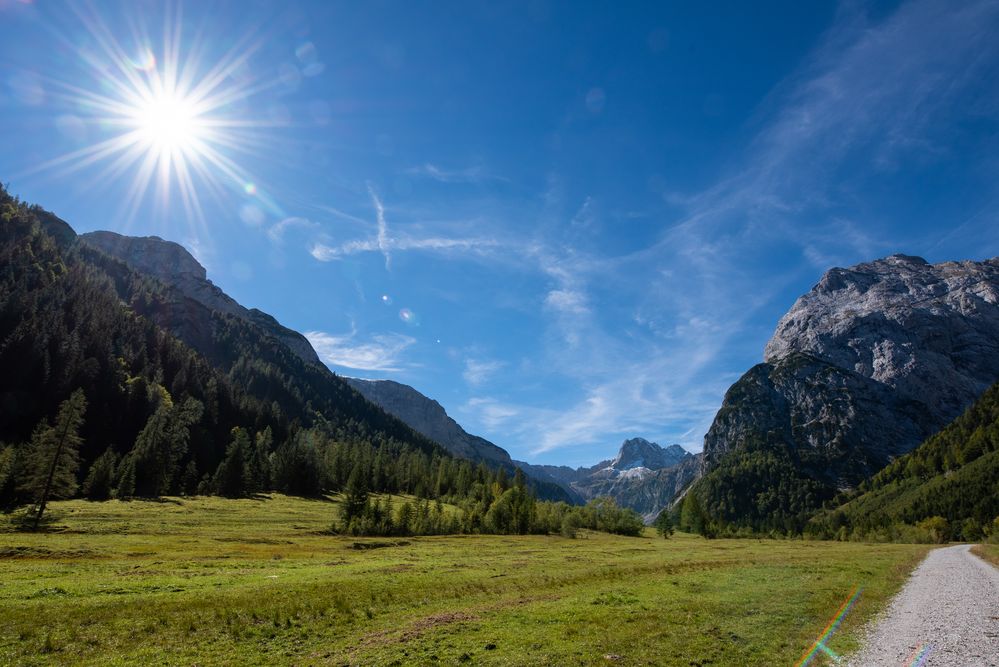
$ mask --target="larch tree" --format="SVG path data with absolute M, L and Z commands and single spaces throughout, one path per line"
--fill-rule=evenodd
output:
M 20 486 L 22 490 L 34 498 L 33 529 L 38 529 L 49 499 L 68 497 L 75 493 L 77 486 L 76 474 L 80 465 L 79 451 L 82 441 L 79 432 L 83 422 L 87 404 L 83 391 L 79 389 L 60 405 L 54 422 L 51 426 L 44 421 L 37 426 L 30 441 L 25 459 L 25 473 Z

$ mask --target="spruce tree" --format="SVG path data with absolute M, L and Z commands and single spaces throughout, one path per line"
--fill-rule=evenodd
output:
M 118 455 L 110 447 L 94 461 L 89 470 L 82 488 L 83 495 L 92 500 L 108 500 L 114 487 L 116 468 L 118 461 Z
M 36 503 L 32 517 L 34 530 L 38 529 L 48 502 L 52 498 L 70 497 L 77 489 L 76 474 L 80 464 L 79 451 L 82 440 L 79 434 L 87 404 L 82 390 L 78 389 L 60 405 L 54 424 L 50 426 L 43 421 L 35 430 L 28 448 L 25 464 L 25 473 L 20 488 L 33 497 Z
M 341 510 L 343 525 L 345 529 L 349 526 L 351 520 L 362 516 L 368 507 L 368 493 L 367 476 L 363 464 L 359 461 L 354 467 L 348 480 L 345 497 Z
M 670 510 L 667 508 L 661 511 L 654 522 L 654 525 L 659 535 L 664 538 L 668 538 L 674 533 L 674 528 Z
M 249 492 L 254 493 L 271 491 L 271 470 L 270 453 L 273 441 L 272 431 L 269 426 L 256 434 L 254 447 L 248 463 L 249 469 Z
M 232 430 L 232 439 L 226 450 L 226 454 L 215 473 L 214 484 L 217 493 L 229 497 L 238 497 L 246 495 L 249 482 L 249 472 L 247 463 L 250 452 L 250 442 L 249 437 L 245 429 L 237 427 Z
M 196 399 L 188 398 L 180 405 L 174 405 L 163 387 L 158 388 L 165 395 L 137 438 L 132 452 L 136 470 L 135 493 L 141 496 L 154 496 L 170 494 L 174 489 L 180 461 L 187 450 L 191 426 L 201 418 L 204 406 Z

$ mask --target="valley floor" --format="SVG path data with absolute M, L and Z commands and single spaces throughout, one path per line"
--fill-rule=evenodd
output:
M 191 665 L 313 664 L 706 665 L 793 665 L 807 651 L 857 585 L 864 591 L 827 646 L 838 654 L 857 649 L 862 624 L 888 602 L 929 548 L 925 546 L 790 541 L 708 540 L 692 536 L 630 538 L 583 532 L 580 538 L 494 536 L 357 539 L 324 534 L 335 516 L 335 502 L 273 496 L 254 500 L 193 498 L 97 503 L 78 501 L 54 503 L 59 532 L 39 534 L 13 532 L 0 520 L 0 664 Z M 819 654 L 809 665 L 824 664 Z

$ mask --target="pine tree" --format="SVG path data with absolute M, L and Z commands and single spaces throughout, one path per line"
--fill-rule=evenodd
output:
M 74 493 L 77 486 L 76 473 L 79 467 L 79 449 L 82 442 L 79 432 L 83 422 L 87 404 L 82 390 L 78 389 L 60 405 L 54 424 L 50 426 L 43 422 L 34 430 L 28 450 L 25 463 L 25 474 L 20 487 L 35 499 L 36 504 L 32 517 L 34 530 L 38 529 L 48 502 L 52 498 L 68 497 Z

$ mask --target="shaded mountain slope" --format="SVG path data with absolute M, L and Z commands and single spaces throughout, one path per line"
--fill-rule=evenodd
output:
M 530 466 L 513 461 L 507 451 L 483 438 L 467 433 L 455 420 L 450 417 L 439 403 L 407 385 L 389 380 L 370 380 L 358 378 L 344 378 L 346 382 L 366 398 L 428 438 L 440 444 L 455 456 L 489 465 L 502 467 L 512 473 L 518 466 L 530 479 L 530 485 L 540 498 L 577 503 L 582 500 L 577 494 L 543 473 L 532 471 Z
M 915 524 L 934 515 L 949 520 L 954 532 L 954 538 L 973 541 L 981 538 L 983 528 L 989 527 L 999 515 L 999 384 L 996 384 L 952 423 L 911 452 L 894 461 L 853 492 L 838 498 L 838 506 L 820 513 L 810 521 L 807 528 L 810 533 L 825 537 L 863 536 L 901 524 Z

